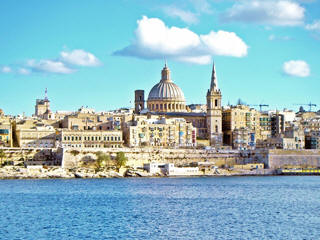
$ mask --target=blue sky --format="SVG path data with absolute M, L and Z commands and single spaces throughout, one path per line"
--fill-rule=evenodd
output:
M 298 108 L 292 104 L 313 102 L 320 105 L 319 83 L 320 69 L 320 0 L 299 0 L 294 1 L 278 0 L 235 1 L 207 0 L 179 0 L 173 1 L 123 0 L 114 1 L 94 0 L 58 0 L 54 1 L 44 0 L 1 0 L 0 5 L 0 80 L 1 84 L 0 107 L 8 114 L 34 113 L 35 98 L 42 98 L 47 87 L 52 110 L 75 110 L 82 106 L 88 106 L 100 111 L 132 106 L 135 89 L 145 89 L 147 97 L 149 91 L 160 79 L 160 74 L 166 56 L 171 71 L 173 81 L 180 86 L 185 95 L 187 103 L 205 103 L 205 96 L 210 83 L 212 63 L 214 58 L 219 83 L 223 96 L 223 104 L 236 104 L 238 97 L 249 104 L 270 104 L 270 109 Z

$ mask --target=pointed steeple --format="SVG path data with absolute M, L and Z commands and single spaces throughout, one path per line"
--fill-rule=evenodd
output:
M 213 61 L 213 66 L 211 80 L 210 91 L 219 91 L 217 78 L 216 75 L 215 66 Z

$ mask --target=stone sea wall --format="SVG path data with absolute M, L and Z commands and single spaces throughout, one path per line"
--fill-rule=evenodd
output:
M 216 166 L 220 167 L 225 166 L 232 166 L 235 164 L 258 163 L 264 163 L 266 168 L 271 168 L 271 169 L 296 167 L 307 168 L 316 168 L 320 167 L 320 150 L 263 150 L 261 149 L 249 151 L 237 151 L 233 150 L 227 151 L 221 151 L 198 149 L 172 149 L 150 148 L 103 148 L 99 149 L 87 148 L 43 149 L 23 148 L 2 148 L 6 156 L 4 160 L 17 165 L 44 165 L 61 166 L 65 168 L 71 168 L 80 167 L 83 162 L 96 159 L 96 152 L 101 151 L 110 155 L 113 159 L 118 152 L 124 152 L 128 160 L 127 165 L 133 167 L 141 167 L 145 163 L 153 162 L 172 163 L 176 166 L 180 166 L 194 162 L 214 162 Z
M 169 163 L 173 163 L 178 166 L 195 162 L 205 162 L 203 161 L 214 162 L 218 166 L 233 166 L 231 165 L 242 163 L 238 151 L 223 152 L 219 152 L 211 150 L 187 149 L 169 149 L 147 148 L 106 148 L 98 149 L 86 148 L 77 149 L 74 148 L 70 149 L 64 149 L 62 163 L 62 167 L 67 168 L 71 168 L 80 167 L 82 162 L 92 159 L 96 159 L 96 152 L 101 151 L 109 155 L 114 159 L 118 152 L 124 152 L 128 159 L 127 166 L 140 167 L 145 163 L 154 162 Z
M 255 162 L 264 163 L 267 168 L 275 169 L 282 168 L 316 168 L 320 167 L 320 150 L 290 150 L 274 149 L 269 150 L 263 150 L 243 151 L 241 154 L 244 163 L 248 163 Z

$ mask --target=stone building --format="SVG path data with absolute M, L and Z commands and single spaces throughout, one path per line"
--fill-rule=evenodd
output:
M 4 110 L 0 109 L 0 146 L 8 147 L 12 147 L 12 121 L 11 117 L 5 116 L 3 111 Z
M 224 144 L 233 145 L 233 131 L 241 129 L 246 129 L 251 136 L 251 138 L 260 139 L 260 112 L 255 109 L 250 107 L 246 105 L 239 105 L 235 106 L 229 106 L 223 109 L 222 117 L 222 121 L 223 137 Z
M 235 149 L 241 150 L 254 149 L 255 147 L 255 140 L 254 133 L 251 132 L 249 128 L 241 128 L 237 129 L 234 129 L 232 132 L 232 148 Z
M 320 149 L 320 131 L 310 131 L 306 133 L 305 138 L 305 148 L 308 149 Z
M 51 126 L 36 126 L 38 127 L 34 127 L 27 129 L 20 128 L 16 130 L 16 134 L 17 138 L 18 146 L 24 148 L 53 148 L 55 147 L 56 137 L 56 130 Z
M 126 142 L 129 147 L 148 146 L 178 147 L 196 146 L 196 129 L 188 122 L 182 118 L 175 118 L 167 119 L 163 117 L 161 118 L 149 118 L 146 116 L 135 116 L 133 120 L 129 122 L 127 122 L 124 128 L 124 137 Z
M 57 145 L 62 147 L 85 148 L 118 148 L 123 146 L 122 131 L 103 131 L 95 130 L 97 131 L 91 130 L 79 130 L 59 129 L 57 137 Z
M 45 98 L 43 99 L 38 99 L 36 100 L 35 111 L 35 116 L 39 117 L 40 118 L 45 118 L 46 115 L 47 118 L 51 118 L 50 102 L 47 96 L 47 88 L 45 91 Z

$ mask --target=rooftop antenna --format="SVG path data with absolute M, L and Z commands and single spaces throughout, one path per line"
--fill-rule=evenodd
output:
M 47 88 L 45 88 L 45 100 L 48 100 L 47 93 Z

